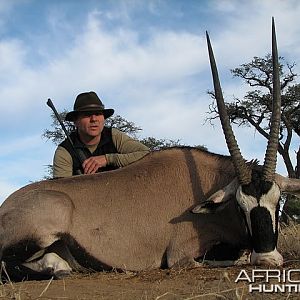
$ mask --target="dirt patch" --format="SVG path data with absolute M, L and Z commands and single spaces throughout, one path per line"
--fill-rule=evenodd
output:
M 282 293 L 264 294 L 256 292 L 249 294 L 249 285 L 245 282 L 235 283 L 236 278 L 242 269 L 247 271 L 250 275 L 253 266 L 248 266 L 244 267 L 211 268 L 205 267 L 194 269 L 170 270 L 158 270 L 136 273 L 99 273 L 87 275 L 75 275 L 63 280 L 35 281 L 28 281 L 20 283 L 9 283 L 1 286 L 0 293 L 0 299 L 133 299 L 144 299 L 142 300 L 154 299 L 168 300 L 195 299 L 299 299 L 299 293 Z M 285 263 L 284 269 L 300 269 L 300 262 Z
M 0 299 L 79 299 L 134 299 L 148 300 L 152 299 L 161 300 L 214 299 L 300 299 L 300 293 L 290 293 L 286 292 L 282 293 L 249 293 L 249 284 L 243 281 L 235 283 L 236 278 L 242 269 L 250 273 L 254 269 L 260 268 L 251 266 L 240 267 L 214 268 L 204 267 L 193 269 L 169 270 L 156 270 L 140 272 L 108 273 L 98 273 L 86 275 L 74 275 L 63 280 L 35 281 L 29 281 L 18 283 L 8 283 L 0 285 Z M 296 259 L 300 258 L 300 243 L 299 239 L 294 237 L 299 237 L 300 227 L 292 225 L 281 229 L 279 240 L 279 249 L 283 254 L 285 261 L 283 269 L 296 269 L 300 270 L 300 261 Z

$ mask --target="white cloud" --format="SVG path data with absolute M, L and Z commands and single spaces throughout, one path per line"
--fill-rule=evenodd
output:
M 40 68 L 29 68 L 26 64 L 27 49 L 23 46 L 22 42 L 11 41 L 7 47 L 6 54 L 5 76 L 7 83 L 0 91 L 0 99 L 9 99 L 9 104 L 5 101 L 0 103 L 0 110 L 5 109 L 8 113 L 17 112 L 25 117 L 28 111 L 40 107 L 41 95 L 47 95 L 59 99 L 63 99 L 71 91 L 79 92 L 84 89 L 94 88 L 102 90 L 113 90 L 117 88 L 125 92 L 133 86 L 142 90 L 144 85 L 150 87 L 159 84 L 174 83 L 198 72 L 202 69 L 204 55 L 201 55 L 203 40 L 197 36 L 184 32 L 177 33 L 169 31 L 154 33 L 145 44 L 140 44 L 136 33 L 129 30 L 118 30 L 112 33 L 105 32 L 98 21 L 92 13 L 84 33 L 77 36 L 73 47 L 66 55 L 55 58 L 48 64 L 44 65 Z M 70 106 L 70 95 L 66 100 L 59 100 L 63 103 L 69 102 L 66 106 Z
M 3 140 L 0 149 L 0 163 L 1 167 L 0 182 L 0 203 L 10 194 L 17 189 L 32 182 L 41 180 L 46 174 L 46 165 L 51 164 L 55 146 L 41 140 L 40 135 L 35 135 L 20 137 L 10 140 Z
M 267 53 L 271 53 L 271 17 L 275 18 L 277 37 L 279 47 L 279 51 L 294 53 L 294 58 L 299 56 L 300 28 L 295 24 L 299 24 L 300 4 L 298 1 L 262 1 L 259 0 L 255 1 L 215 1 L 216 8 L 225 7 L 230 3 L 230 13 L 224 11 L 224 18 L 226 26 L 219 30 L 210 31 L 212 42 L 217 54 L 218 61 L 226 64 L 226 68 L 231 68 L 248 60 L 255 56 L 263 56 Z

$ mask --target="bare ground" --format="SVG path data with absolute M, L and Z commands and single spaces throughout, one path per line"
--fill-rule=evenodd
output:
M 0 286 L 0 299 L 94 299 L 137 299 L 148 300 L 152 299 L 169 300 L 206 299 L 300 299 L 300 293 L 254 293 L 249 293 L 249 286 L 247 282 L 243 281 L 236 283 L 235 281 L 241 269 L 243 269 L 250 273 L 252 269 L 257 268 L 252 266 L 247 266 L 243 267 L 214 268 L 204 267 L 195 269 L 163 270 L 146 271 L 137 273 L 131 272 L 117 273 L 113 272 L 84 275 L 76 274 L 63 280 L 35 281 L 27 281 L 19 283 L 9 282 Z M 281 229 L 278 248 L 284 254 L 285 262 L 283 269 L 300 269 L 300 243 L 299 239 L 300 227 L 292 225 Z

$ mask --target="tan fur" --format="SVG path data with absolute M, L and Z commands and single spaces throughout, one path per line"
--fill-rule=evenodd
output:
M 68 233 L 92 256 L 106 265 L 117 268 L 132 270 L 139 270 L 159 267 L 165 254 L 167 255 L 168 266 L 203 255 L 216 241 L 233 242 L 240 244 L 247 244 L 247 236 L 234 202 L 221 213 L 214 215 L 193 215 L 188 211 L 198 203 L 205 200 L 214 193 L 228 184 L 235 176 L 230 159 L 195 149 L 185 148 L 175 148 L 149 154 L 143 159 L 122 169 L 102 174 L 78 176 L 64 179 L 45 181 L 29 185 L 13 193 L 3 204 L 0 209 L 0 238 L 2 251 L 22 239 L 33 238 L 38 239 L 41 249 L 48 246 L 58 239 L 57 233 Z

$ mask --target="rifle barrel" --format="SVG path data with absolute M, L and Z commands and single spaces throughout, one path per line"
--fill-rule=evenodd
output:
M 70 144 L 74 152 L 76 157 L 80 163 L 81 166 L 85 160 L 80 156 L 75 147 L 72 140 L 71 139 L 69 135 L 69 133 L 66 128 L 57 111 L 51 99 L 49 98 L 47 101 L 47 105 L 51 108 L 54 113 L 64 132 L 66 136 L 66 137 Z M 82 174 L 82 172 L 79 173 Z

